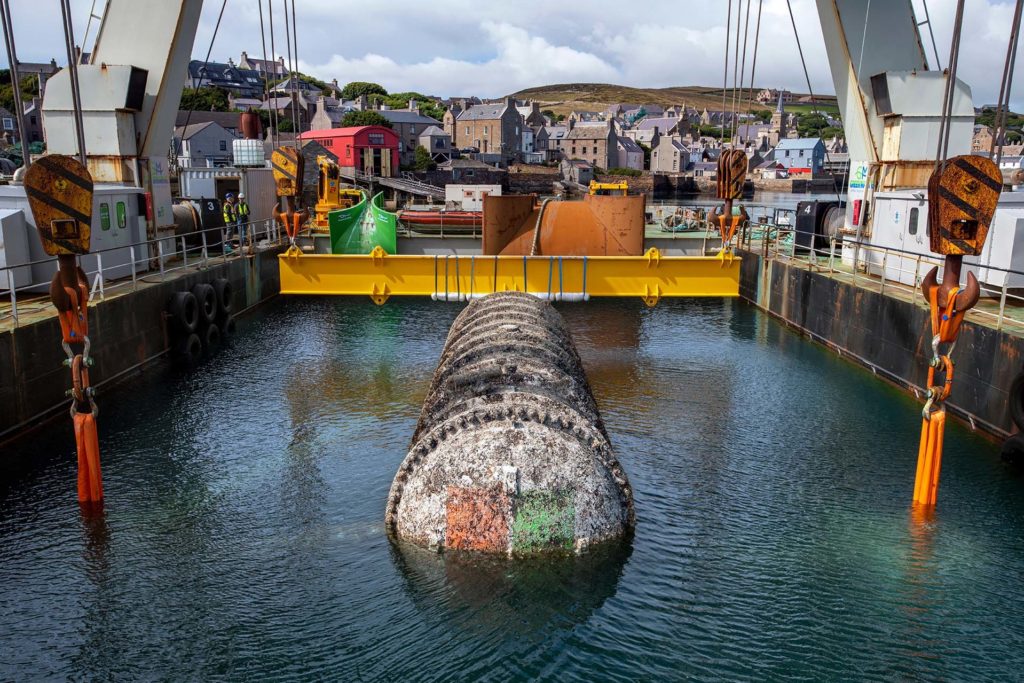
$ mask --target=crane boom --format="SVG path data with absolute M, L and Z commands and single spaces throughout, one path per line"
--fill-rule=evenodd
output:
M 96 182 L 123 183 L 143 188 L 150 196 L 152 205 L 151 228 L 155 229 L 173 224 L 168 173 L 168 151 L 202 6 L 202 0 L 108 0 L 90 63 L 78 66 L 88 169 Z M 43 122 L 49 153 L 76 154 L 78 146 L 74 131 L 70 76 L 65 68 L 53 76 L 48 83 L 43 101 Z

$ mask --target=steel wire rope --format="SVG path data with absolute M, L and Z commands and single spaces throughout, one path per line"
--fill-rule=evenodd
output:
M 295 0 L 292 0 L 292 41 L 295 65 L 296 73 L 298 73 L 299 64 L 297 32 L 297 25 L 295 4 Z M 302 124 L 301 119 L 301 115 L 298 115 L 298 121 L 299 125 L 294 140 L 296 152 L 299 148 L 299 141 L 298 136 L 301 132 Z M 299 95 L 298 80 L 296 75 L 295 82 L 296 103 Z
M 733 70 L 732 93 L 729 111 L 722 114 L 727 119 L 729 127 L 729 142 L 731 148 L 733 146 L 734 124 L 734 113 L 736 105 L 736 96 L 737 80 L 739 72 L 740 42 L 741 31 L 740 29 L 743 3 L 743 0 L 737 0 L 737 20 L 735 30 L 736 34 L 734 48 Z M 723 147 L 726 141 L 722 139 Z
M 812 113 L 819 115 L 815 98 L 800 40 L 791 4 L 791 0 L 786 0 L 787 7 L 792 26 L 797 47 L 807 86 L 812 108 Z M 842 202 L 841 194 L 834 174 L 832 174 L 832 180 L 833 186 L 838 202 Z M 827 147 L 825 147 L 825 160 L 827 164 L 831 165 L 831 158 Z
M 263 0 L 257 0 L 258 4 L 263 62 L 263 81 L 264 101 L 269 103 L 269 76 L 268 72 L 269 64 L 267 60 L 266 43 L 264 24 L 264 18 L 262 10 L 262 6 Z M 270 131 L 272 147 L 276 147 L 276 139 L 273 130 Z M 268 107 L 268 122 L 270 118 Z
M 294 95 L 296 79 L 292 57 L 291 36 L 288 8 L 288 0 L 282 0 L 284 11 L 286 46 L 287 63 L 289 74 L 288 83 L 289 81 L 290 111 L 290 117 L 292 122 L 293 134 L 293 142 L 299 133 L 298 124 L 296 117 L 298 104 L 297 99 Z
M 731 20 L 732 0 L 728 0 L 727 9 L 727 24 L 725 30 L 726 43 L 724 53 L 725 56 L 723 78 L 721 124 L 721 142 L 724 146 L 725 130 L 725 113 L 726 107 L 728 86 L 729 44 L 730 36 L 729 31 L 731 24 Z
M 761 14 L 763 5 L 763 0 L 759 0 L 759 7 L 757 16 L 752 58 L 752 65 L 750 77 L 750 84 L 748 96 L 748 103 L 754 101 L 753 91 L 754 87 L 754 81 L 759 43 L 759 34 L 761 18 Z
M 735 141 L 738 131 L 738 109 L 741 104 L 743 85 L 745 74 L 746 53 L 749 31 L 749 26 L 751 3 L 752 0 L 747 0 L 746 13 L 743 34 L 743 46 L 739 63 L 740 65 L 738 81 L 734 79 L 733 114 L 731 139 Z M 739 35 L 739 31 L 737 27 L 737 39 Z
M 955 93 L 955 85 L 958 63 L 959 49 L 962 32 L 963 13 L 965 0 L 958 0 L 950 48 L 950 56 L 944 93 L 942 114 L 940 118 L 940 126 L 938 143 L 936 155 L 936 169 L 945 169 L 951 127 L 952 105 Z
M 939 56 L 930 18 L 930 13 L 928 7 L 928 0 L 922 0 L 922 4 L 926 18 L 925 22 L 928 26 L 930 37 L 932 44 L 936 62 L 936 70 L 942 71 L 941 62 Z
M 74 122 L 80 161 L 84 167 L 87 163 L 84 130 L 78 73 L 79 56 L 74 43 L 73 24 L 69 0 L 61 0 L 61 6 L 68 60 L 68 69 L 70 81 Z M 20 84 L 15 83 L 11 84 L 16 88 L 20 87 Z M 22 147 L 25 148 L 25 141 L 22 139 Z
M 21 78 L 18 68 L 18 62 L 12 24 L 9 0 L 0 0 L 0 23 L 3 29 L 6 49 L 9 63 L 13 95 L 16 110 L 16 119 L 18 127 L 18 134 L 21 141 L 23 166 L 27 168 L 31 161 L 31 156 L 26 143 L 26 127 L 24 117 L 24 108 L 21 96 L 20 83 Z
M 280 141 L 279 134 L 280 116 L 276 106 L 277 97 L 273 93 L 273 89 L 271 89 L 267 104 L 271 112 L 271 117 L 274 128 L 275 148 L 279 145 Z M 270 35 L 271 55 L 274 60 L 274 67 L 275 77 L 277 74 L 277 56 L 275 44 L 275 39 L 272 8 L 273 0 L 267 0 L 268 4 L 268 23 Z
M 200 76 L 199 83 L 197 89 L 202 86 L 202 82 L 208 66 L 214 43 L 218 33 L 226 6 L 228 0 L 223 0 L 222 4 L 208 48 Z M 175 146 L 173 162 L 177 167 L 177 161 L 192 114 L 194 110 L 195 103 L 197 98 L 193 98 L 182 129 L 182 134 Z
M 1013 67 L 1016 61 L 1016 56 L 1019 38 L 1021 17 L 1024 9 L 1024 0 L 1017 0 L 1008 43 L 1007 52 L 1000 88 L 995 125 L 995 129 L 990 149 L 990 156 L 994 156 L 995 164 L 999 165 L 1001 161 L 1006 132 L 1013 75 Z

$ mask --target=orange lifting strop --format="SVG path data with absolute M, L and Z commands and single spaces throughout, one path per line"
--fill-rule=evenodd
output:
M 62 335 L 62 346 L 67 356 L 64 364 L 71 369 L 72 381 L 70 414 L 73 420 L 78 462 L 78 498 L 82 504 L 101 504 L 103 499 L 103 492 L 96 418 L 98 412 L 89 378 L 88 368 L 92 363 L 88 330 L 88 280 L 77 262 L 77 255 L 88 253 L 90 244 L 93 186 L 92 178 L 85 166 L 70 156 L 50 155 L 41 158 L 29 167 L 24 178 L 24 186 L 45 253 L 58 257 L 58 270 L 50 284 L 50 298 L 57 311 Z
M 1001 189 L 1001 172 L 990 159 L 972 155 L 964 155 L 948 160 L 935 170 L 929 181 L 929 233 L 932 250 L 945 256 L 943 280 L 940 285 L 937 280 L 938 267 L 933 268 L 923 279 L 921 287 L 930 309 L 932 355 L 927 376 L 927 399 L 922 412 L 922 424 L 913 499 L 916 505 L 935 506 L 941 465 L 946 412 L 944 403 L 951 393 L 954 369 L 951 357 L 965 314 L 980 299 L 980 287 L 973 273 L 968 273 L 966 286 L 961 289 L 960 280 L 963 255 L 980 255 Z M 936 372 L 941 372 L 943 381 L 936 384 Z

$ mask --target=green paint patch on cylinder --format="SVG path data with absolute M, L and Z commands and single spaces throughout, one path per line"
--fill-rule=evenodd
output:
M 511 547 L 512 552 L 531 552 L 548 549 L 561 549 L 572 550 L 574 546 L 574 527 L 575 511 L 571 492 L 527 491 L 517 496 L 513 522 L 510 535 Z

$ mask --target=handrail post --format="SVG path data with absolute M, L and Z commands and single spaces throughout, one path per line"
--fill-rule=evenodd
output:
M 853 255 L 852 274 L 852 283 L 855 287 L 857 283 L 857 276 L 860 245 L 859 240 L 856 244 Z
M 183 269 L 187 269 L 188 264 L 187 259 L 187 247 L 184 235 L 182 235 L 181 238 L 182 253 L 183 259 Z
M 1007 285 L 1008 277 L 1005 277 L 1001 291 L 999 307 L 999 312 L 996 329 L 1001 330 L 1003 325 L 1005 308 L 1007 293 Z
M 882 268 L 881 277 L 880 294 L 884 294 L 885 284 L 887 277 L 887 265 L 888 249 L 883 250 Z
M 137 291 L 137 278 L 136 271 L 135 254 L 134 245 L 129 245 L 130 264 L 131 268 L 132 287 L 133 291 Z
M 207 269 L 208 265 L 208 247 L 206 235 L 206 231 L 202 229 L 201 233 L 202 251 L 202 267 Z
M 159 271 L 162 279 L 165 273 L 164 260 L 164 253 L 163 242 L 158 237 L 156 241 L 157 242 L 158 260 Z
M 10 287 L 10 295 L 12 315 L 13 322 L 15 327 L 19 327 L 19 319 L 17 305 L 16 287 L 15 286 L 13 269 L 8 269 L 8 283 Z
M 105 300 L 105 293 L 104 288 L 105 278 L 103 272 L 102 253 L 100 252 L 96 254 L 97 258 L 97 262 L 99 282 L 99 291 L 101 300 Z

